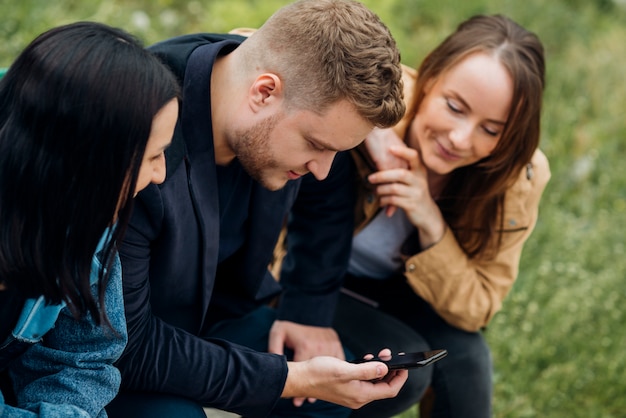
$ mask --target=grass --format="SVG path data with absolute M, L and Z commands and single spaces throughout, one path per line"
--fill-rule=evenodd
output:
M 389 25 L 397 40 L 405 63 L 413 66 L 462 20 L 475 13 L 504 13 L 538 34 L 546 47 L 548 70 L 541 146 L 550 160 L 553 175 L 542 200 L 539 222 L 523 253 L 520 277 L 500 312 L 495 316 L 486 334 L 492 348 L 495 365 L 494 416 L 504 418 L 548 417 L 555 418 L 622 418 L 626 409 L 626 356 L 622 354 L 626 343 L 626 316 L 622 304 L 626 298 L 626 250 L 623 237 L 626 227 L 626 118 L 622 115 L 626 108 L 625 70 L 626 60 L 626 0 L 466 0 L 364 0 Z M 234 27 L 259 26 L 274 10 L 288 2 L 276 0 L 211 0 L 201 1 L 165 0 L 41 1 L 0 2 L 0 66 L 8 66 L 21 49 L 36 35 L 49 27 L 77 20 L 96 20 L 125 28 L 149 43 L 175 35 L 197 31 L 226 31 Z M 400 415 L 404 418 L 418 417 L 415 409 Z

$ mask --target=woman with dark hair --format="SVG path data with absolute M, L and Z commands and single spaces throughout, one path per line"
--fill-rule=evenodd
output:
M 353 245 L 345 285 L 347 292 L 373 304 L 376 310 L 344 296 L 338 307 L 335 326 L 349 348 L 355 353 L 370 352 L 383 344 L 395 351 L 403 349 L 390 341 L 390 326 L 376 327 L 382 317 L 389 317 L 405 327 L 404 337 L 423 350 L 445 348 L 449 356 L 429 367 L 413 372 L 397 398 L 373 403 L 354 413 L 360 417 L 389 417 L 418 401 L 429 386 L 431 405 L 421 404 L 423 416 L 427 408 L 433 417 L 491 417 L 492 368 L 490 351 L 480 331 L 489 323 L 516 280 L 522 248 L 537 222 L 539 200 L 551 174 L 546 157 L 538 148 L 545 67 L 543 46 L 537 36 L 502 15 L 472 17 L 463 23 L 424 59 L 418 71 L 405 68 L 405 95 L 409 104 L 405 119 L 393 129 L 375 131 L 362 146 L 352 152 L 359 180 Z M 361 330 L 354 326 L 355 318 L 368 325 Z
M 121 272 L 115 246 L 128 224 L 134 195 L 149 184 L 162 182 L 165 177 L 164 149 L 170 144 L 178 114 L 178 83 L 170 71 L 126 32 L 97 23 L 81 22 L 52 29 L 39 36 L 21 53 L 0 82 L 0 415 L 84 417 L 107 416 L 103 408 L 116 395 L 121 377 L 112 364 L 121 354 L 127 339 L 121 287 Z

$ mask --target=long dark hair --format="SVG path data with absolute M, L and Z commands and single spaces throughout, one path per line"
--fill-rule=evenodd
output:
M 90 313 L 96 322 L 107 321 L 106 314 L 97 308 L 102 306 L 107 279 L 104 269 L 112 260 L 116 242 L 124 232 L 130 216 L 131 204 L 140 167 L 154 116 L 168 102 L 178 96 L 178 85 L 171 73 L 133 37 L 124 31 L 94 22 L 80 22 L 52 29 L 42 34 L 26 47 L 0 81 L 0 281 L 29 297 L 44 296 L 49 303 L 66 302 L 76 317 Z M 91 261 L 101 236 L 115 223 L 117 227 L 109 229 L 109 242 L 102 254 L 103 268 L 99 273 L 99 301 L 94 300 L 90 288 Z
M 453 171 L 438 203 L 446 220 L 453 230 L 458 241 L 469 256 L 491 255 L 487 248 L 498 250 L 503 230 L 503 215 L 504 195 L 530 161 L 539 144 L 542 97 L 545 84 L 545 63 L 543 46 L 537 36 L 503 15 L 477 15 L 465 21 L 434 50 L 426 57 L 419 68 L 414 99 L 408 110 L 414 118 L 425 95 L 425 86 L 473 52 L 485 52 L 497 58 L 508 71 L 514 83 L 511 111 L 498 144 L 490 156 L 474 164 Z M 489 247 L 495 238 L 496 246 Z

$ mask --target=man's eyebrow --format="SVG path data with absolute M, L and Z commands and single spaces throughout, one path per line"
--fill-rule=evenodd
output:
M 336 149 L 334 146 L 311 135 L 307 135 L 306 137 L 305 135 L 305 139 L 311 142 L 312 142 L 319 147 L 328 150 L 336 152 L 340 152 L 341 150 Z

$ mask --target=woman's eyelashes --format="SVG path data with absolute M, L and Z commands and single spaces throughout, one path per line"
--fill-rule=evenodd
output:
M 455 100 L 450 98 L 446 98 L 446 103 L 449 110 L 455 114 L 462 115 L 466 114 L 466 111 L 462 105 Z M 483 125 L 482 130 L 488 135 L 492 137 L 498 137 L 501 133 L 501 129 L 497 128 L 487 125 Z
M 498 137 L 502 131 L 494 129 L 487 126 L 483 126 L 483 130 L 490 136 L 494 137 Z
M 454 113 L 459 114 L 463 113 L 463 111 L 460 105 L 455 100 L 448 98 L 447 97 L 446 101 L 448 108 Z

